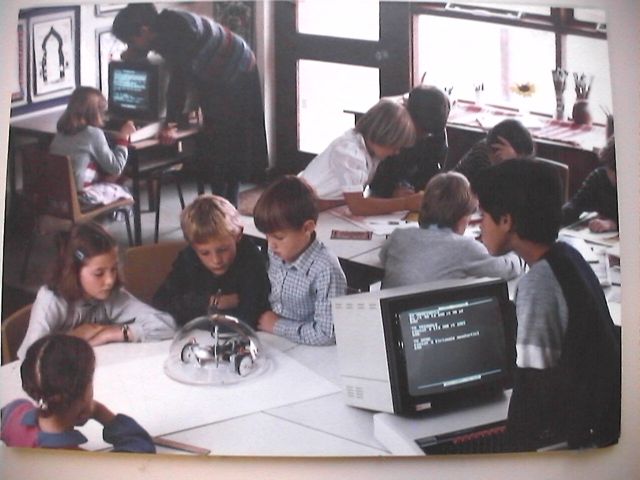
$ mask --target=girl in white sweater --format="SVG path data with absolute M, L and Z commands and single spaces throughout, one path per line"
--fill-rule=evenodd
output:
M 101 226 L 95 223 L 75 225 L 68 234 L 60 238 L 59 252 L 50 282 L 40 288 L 32 308 L 29 324 L 25 337 L 18 351 L 18 357 L 23 358 L 29 346 L 40 338 L 50 333 L 67 333 L 84 339 L 94 346 L 112 342 L 138 342 L 171 338 L 176 328 L 174 320 L 171 316 L 139 301 L 122 287 L 118 270 L 118 256 L 116 242 Z

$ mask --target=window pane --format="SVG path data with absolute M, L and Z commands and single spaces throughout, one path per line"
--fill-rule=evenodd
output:
M 336 37 L 377 41 L 379 37 L 379 7 L 378 0 L 359 0 L 355 1 L 335 0 L 298 0 L 298 31 L 301 33 Z
M 475 101 L 476 97 L 474 86 L 483 85 L 482 101 L 489 104 L 519 106 L 522 100 L 510 89 L 516 84 L 531 82 L 535 85 L 535 93 L 527 100 L 530 111 L 552 114 L 555 110 L 555 97 L 551 72 L 555 67 L 555 42 L 553 33 L 542 31 L 467 20 L 421 15 L 418 24 L 418 73 L 426 73 L 425 82 L 443 88 L 453 87 L 452 97 Z M 463 39 L 474 39 L 470 43 Z
M 602 10 L 597 9 L 579 8 L 575 8 L 574 11 L 574 18 L 578 20 L 582 21 L 605 24 L 606 22 L 606 13 Z
M 594 122 L 605 123 L 606 117 L 600 106 L 612 111 L 612 100 L 608 49 L 606 40 L 575 36 L 567 36 L 567 69 L 572 77 L 567 81 L 568 85 L 565 94 L 565 102 L 570 109 L 576 98 L 574 87 L 573 71 L 579 74 L 584 73 L 588 76 L 594 76 L 589 97 L 590 108 Z M 571 114 L 570 110 L 566 113 Z
M 366 112 L 380 97 L 378 68 L 348 65 L 308 60 L 299 60 L 298 65 L 298 86 L 299 150 L 316 154 L 327 148 L 330 142 L 354 125 L 354 115 L 345 113 L 344 110 Z

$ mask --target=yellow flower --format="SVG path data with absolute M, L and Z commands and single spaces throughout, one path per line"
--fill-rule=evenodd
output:
M 517 94 L 525 97 L 532 96 L 535 92 L 536 89 L 534 83 L 525 82 L 527 83 L 515 84 L 511 87 L 512 91 Z

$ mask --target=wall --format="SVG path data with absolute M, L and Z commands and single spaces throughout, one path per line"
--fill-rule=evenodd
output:
M 89 478 L 96 480 L 119 478 L 135 479 L 222 478 L 229 480 L 253 477 L 259 479 L 328 478 L 357 479 L 392 478 L 475 479 L 511 479 L 561 480 L 569 478 L 611 480 L 640 478 L 640 463 L 637 459 L 637 446 L 640 442 L 640 392 L 638 388 L 640 351 L 639 318 L 640 302 L 640 216 L 637 209 L 640 204 L 640 97 L 637 92 L 640 85 L 640 4 L 635 0 L 557 0 L 558 4 L 569 6 L 589 6 L 606 8 L 609 14 L 610 56 L 612 67 L 618 160 L 619 186 L 621 205 L 620 221 L 623 289 L 622 293 L 623 343 L 623 426 L 621 443 L 613 448 L 595 451 L 536 455 L 514 455 L 426 459 L 382 459 L 192 458 L 177 456 L 144 456 L 129 454 L 101 454 L 4 449 L 0 450 L 0 478 L 7 480 L 26 478 L 56 479 Z M 3 65 L 12 65 L 15 40 L 13 35 L 18 9 L 26 4 L 26 0 L 3 0 L 0 19 L 0 57 Z M 8 72 L 5 68 L 0 74 L 0 131 L 0 158 L 6 158 L 9 102 Z M 30 6 L 60 4 L 60 0 L 28 0 Z M 4 170 L 0 176 L 0 185 L 5 186 Z M 541 0 L 528 0 L 527 3 L 546 4 Z

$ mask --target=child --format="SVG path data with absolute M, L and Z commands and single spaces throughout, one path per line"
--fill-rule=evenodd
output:
M 93 205 L 110 203 L 121 198 L 132 198 L 131 194 L 115 182 L 124 169 L 128 155 L 128 138 L 135 130 L 134 122 L 128 121 L 122 125 L 116 145 L 112 151 L 102 130 L 107 104 L 106 100 L 99 90 L 89 87 L 77 87 L 72 94 L 66 109 L 57 123 L 57 132 L 50 146 L 50 153 L 67 156 L 71 158 L 78 194 L 82 203 Z
M 406 103 L 406 107 L 412 117 L 416 131 L 417 139 L 416 143 L 411 147 L 403 149 L 398 155 L 387 158 L 381 162 L 369 187 L 372 194 L 381 197 L 391 197 L 423 190 L 430 179 L 437 174 L 445 163 L 448 150 L 446 130 L 446 124 L 450 110 L 450 103 L 446 94 L 436 87 L 425 85 L 419 85 L 411 90 Z
M 562 208 L 562 224 L 566 225 L 577 221 L 583 212 L 596 211 L 599 216 L 591 220 L 588 225 L 589 229 L 594 232 L 602 232 L 618 230 L 617 174 L 616 169 L 615 140 L 612 135 L 600 153 L 600 159 L 602 166 L 595 169 L 589 174 L 578 191 L 574 195 Z
M 335 207 L 346 203 L 354 215 L 371 215 L 389 213 L 394 211 L 409 210 L 418 211 L 422 194 L 413 194 L 396 198 L 376 198 L 364 196 L 364 189 L 371 181 L 380 162 L 388 156 L 396 154 L 401 148 L 413 145 L 415 138 L 415 129 L 410 114 L 402 104 L 388 99 L 382 99 L 361 117 L 354 128 L 349 130 L 332 142 L 325 151 L 316 156 L 299 175 L 314 189 L 319 199 L 319 210 Z
M 453 172 L 439 173 L 429 181 L 424 196 L 419 218 L 420 228 L 396 229 L 383 246 L 380 255 L 385 271 L 382 287 L 386 288 L 452 278 L 465 278 L 469 276 L 484 277 L 497 277 L 507 280 L 515 278 L 523 272 L 523 263 L 517 255 L 510 253 L 500 257 L 492 257 L 483 244 L 470 237 L 464 235 L 470 216 L 477 209 L 477 201 L 470 189 L 468 180 L 461 174 Z
M 513 250 L 529 264 L 530 269 L 519 281 L 515 297 L 517 318 L 516 361 L 513 390 L 509 407 L 507 429 L 516 449 L 533 449 L 545 444 L 566 441 L 570 448 L 610 445 L 618 441 L 620 426 L 620 347 L 602 289 L 595 274 L 580 253 L 567 244 L 556 241 L 561 219 L 561 188 L 554 169 L 533 160 L 510 160 L 482 171 L 472 185 L 478 197 L 483 216 L 481 226 L 482 240 L 493 255 Z
M 523 124 L 515 119 L 507 119 L 500 122 L 488 131 L 486 138 L 476 143 L 452 169 L 463 174 L 473 183 L 473 178 L 482 168 L 499 163 L 506 160 L 518 157 L 528 157 L 534 155 L 535 148 L 531 134 Z
M 28 347 L 38 339 L 50 333 L 69 333 L 84 339 L 94 346 L 112 342 L 138 342 L 172 338 L 176 325 L 170 315 L 160 312 L 138 300 L 122 287 L 118 271 L 118 255 L 116 241 L 97 223 L 74 225 L 69 233 L 61 235 L 58 255 L 51 280 L 39 289 L 32 310 L 26 335 L 18 351 L 18 357 L 23 359 Z
M 282 336 L 298 343 L 324 345 L 335 343 L 335 338 L 330 301 L 331 297 L 346 295 L 346 280 L 337 258 L 316 238 L 315 230 L 318 214 L 314 192 L 303 180 L 294 176 L 285 176 L 268 187 L 257 202 L 254 211 L 255 226 L 266 235 L 269 249 L 269 277 L 271 284 L 271 309 L 259 316 L 258 329 Z
M 134 419 L 122 414 L 115 415 L 105 406 L 93 398 L 93 377 L 95 366 L 95 355 L 90 345 L 84 339 L 62 334 L 52 334 L 39 339 L 29 347 L 20 369 L 23 390 L 38 404 L 36 405 L 25 399 L 16 399 L 2 408 L 2 439 L 7 446 L 80 449 L 79 445 L 87 441 L 86 437 L 73 427 L 83 425 L 92 418 L 104 426 L 103 439 L 113 445 L 113 450 L 119 452 L 155 453 L 155 447 L 149 435 Z
M 170 273 L 153 297 L 153 305 L 172 314 L 181 326 L 199 316 L 207 315 L 210 307 L 216 307 L 221 313 L 233 316 L 255 328 L 260 315 L 269 308 L 269 284 L 264 257 L 250 239 L 243 236 L 243 224 L 238 212 L 228 200 L 215 195 L 200 195 L 181 213 L 181 226 L 183 234 L 189 245 L 179 253 Z

